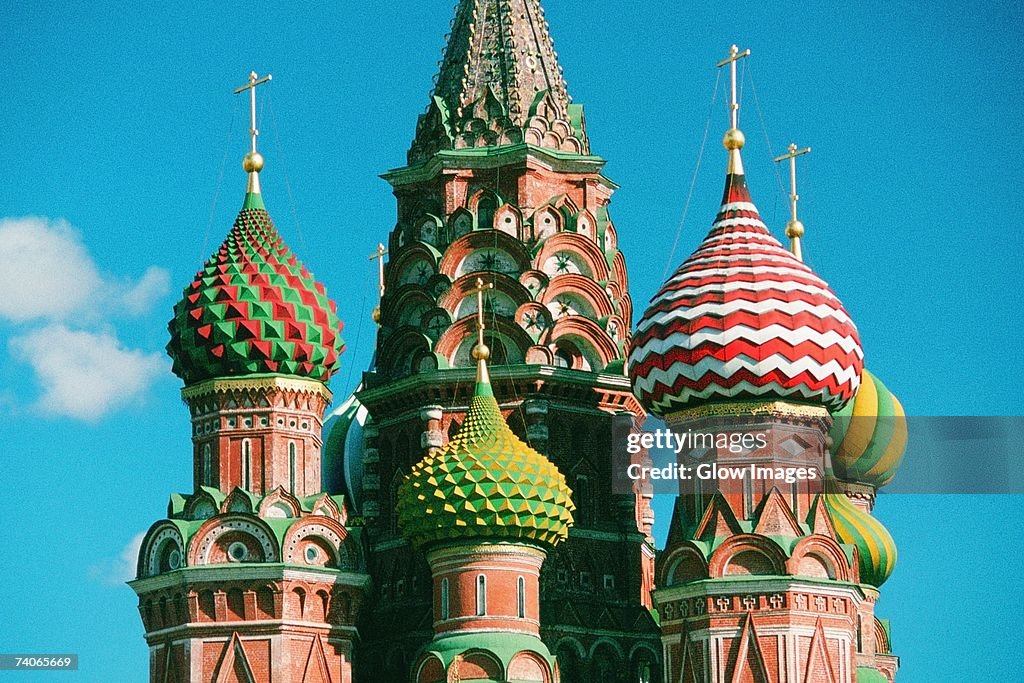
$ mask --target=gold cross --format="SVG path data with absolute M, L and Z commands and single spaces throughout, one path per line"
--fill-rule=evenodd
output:
M 259 78 L 254 70 L 250 73 L 248 83 L 234 90 L 234 94 L 239 94 L 247 90 L 250 90 L 250 120 L 251 150 L 254 154 L 257 150 L 257 138 L 259 134 L 256 123 L 256 86 L 272 81 L 272 75 L 268 74 L 266 77 Z
M 775 158 L 774 162 L 778 163 L 788 159 L 790 163 L 790 169 L 791 191 L 790 195 L 791 205 L 791 219 L 787 225 L 786 233 L 790 240 L 791 251 L 799 260 L 803 260 L 802 256 L 801 239 L 804 233 L 804 227 L 797 217 L 797 205 L 799 198 L 797 191 L 796 172 L 796 158 L 811 151 L 810 147 L 799 149 L 795 143 L 791 143 L 788 148 L 788 153 Z
M 738 129 L 738 111 L 739 107 L 737 99 L 737 76 L 736 63 L 741 59 L 750 56 L 751 52 L 748 48 L 741 53 L 736 45 L 731 45 L 728 57 L 717 64 L 718 69 L 730 64 L 731 80 L 731 99 L 730 103 L 731 123 L 731 128 Z
M 485 346 L 484 339 L 484 328 L 485 330 L 483 299 L 483 293 L 487 290 L 495 288 L 493 283 L 485 283 L 481 277 L 476 279 L 476 287 L 468 292 L 470 294 L 476 294 L 477 298 L 477 314 L 478 342 L 481 347 Z
M 376 252 L 368 257 L 371 260 L 378 260 L 378 266 L 379 293 L 381 298 L 384 296 L 385 290 L 384 265 L 384 256 L 388 255 L 388 251 L 382 243 L 379 243 Z

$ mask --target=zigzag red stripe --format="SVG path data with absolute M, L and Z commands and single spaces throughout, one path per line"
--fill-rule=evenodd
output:
M 796 390 L 801 385 L 815 392 L 824 390 L 836 397 L 852 398 L 853 392 L 848 383 L 839 383 L 833 378 L 820 381 L 804 371 L 792 377 L 786 375 L 780 370 L 774 369 L 762 375 L 757 375 L 744 367 L 726 377 L 710 371 L 695 382 L 681 375 L 670 387 L 656 381 L 656 386 L 665 387 L 664 390 L 651 392 L 652 399 L 659 402 L 664 400 L 665 394 L 680 394 L 684 388 L 694 392 L 702 392 L 713 384 L 726 389 L 730 389 L 745 382 L 757 387 L 767 387 L 775 383 L 786 390 Z
M 689 321 L 677 318 L 665 323 L 652 321 L 649 328 L 639 328 L 633 339 L 633 349 L 639 349 L 653 338 L 666 338 L 676 332 L 692 335 L 704 331 L 724 331 L 735 327 L 744 326 L 753 330 L 763 329 L 775 324 L 789 330 L 807 329 L 816 334 L 834 332 L 844 337 L 851 337 L 859 342 L 859 336 L 854 326 L 830 317 L 824 318 L 809 312 L 793 314 L 776 311 L 770 311 L 760 314 L 743 311 L 737 311 L 722 317 L 705 315 Z
M 826 348 L 809 341 L 793 345 L 777 339 L 761 344 L 747 340 L 739 340 L 723 346 L 710 343 L 699 345 L 692 349 L 681 347 L 673 347 L 662 355 L 647 358 L 634 366 L 636 375 L 647 378 L 654 369 L 667 370 L 677 363 L 690 366 L 697 366 L 700 362 L 709 357 L 723 363 L 740 358 L 746 358 L 758 362 L 766 362 L 779 357 L 789 363 L 796 363 L 808 357 L 822 366 L 835 362 L 844 367 L 855 366 L 863 361 L 857 352 L 836 353 L 832 347 Z

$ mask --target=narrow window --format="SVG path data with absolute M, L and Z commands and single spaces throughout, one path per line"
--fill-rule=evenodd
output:
M 441 582 L 441 588 L 440 592 L 441 596 L 440 613 L 440 620 L 447 620 L 449 617 L 449 582 L 447 578 L 443 578 Z
M 295 495 L 296 483 L 296 444 L 293 442 L 289 442 L 289 479 L 290 485 L 289 489 L 292 495 Z
M 799 515 L 799 483 L 795 480 L 791 485 L 791 489 L 792 507 L 794 514 Z
M 251 472 L 252 462 L 251 441 L 247 439 L 242 441 L 242 488 L 247 490 L 251 489 Z
M 699 519 L 703 517 L 703 489 L 702 482 L 699 478 L 695 483 L 695 518 Z
M 518 614 L 519 618 L 525 618 L 526 607 L 525 584 L 524 578 L 520 576 L 517 581 L 518 595 Z
M 748 518 L 752 518 L 753 514 L 753 483 L 752 479 L 748 478 L 743 481 L 744 505 L 745 516 Z
M 486 615 L 486 577 L 483 575 L 478 575 L 477 579 L 476 600 L 476 616 L 482 616 Z
M 212 457 L 210 444 L 204 444 L 202 451 L 202 468 L 201 483 L 205 486 L 211 486 L 212 476 Z

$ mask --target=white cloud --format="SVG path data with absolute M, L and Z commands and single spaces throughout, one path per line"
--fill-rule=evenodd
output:
M 114 410 L 138 401 L 152 381 L 165 371 L 163 355 L 126 348 L 113 334 L 69 329 L 64 324 L 53 323 L 42 328 L 10 338 L 9 349 L 17 359 L 32 365 L 42 392 L 35 407 L 47 414 L 94 421 Z
M 137 562 L 140 549 L 147 532 L 143 531 L 135 535 L 122 550 L 118 557 L 100 561 L 89 568 L 89 577 L 107 585 L 119 586 L 136 577 Z
M 77 231 L 65 221 L 39 217 L 18 218 L 0 218 L 0 320 L 16 324 L 7 345 L 11 356 L 30 365 L 42 393 L 33 407 L 50 415 L 95 421 L 114 410 L 141 400 L 148 385 L 165 370 L 164 355 L 125 347 L 113 329 L 117 314 L 142 315 L 169 291 L 169 271 L 151 265 L 139 279 L 102 274 Z M 75 329 L 68 328 L 67 321 L 75 321 Z M 0 395 L 0 405 L 9 400 Z M 96 329 L 101 323 L 105 325 L 102 331 Z
M 39 318 L 60 319 L 86 307 L 101 285 L 102 280 L 91 257 L 70 225 L 63 220 L 51 221 L 44 218 L 0 219 L 0 293 L 0 315 L 16 322 Z
M 138 314 L 144 313 L 150 309 L 155 301 L 169 292 L 170 288 L 170 275 L 167 270 L 154 266 L 150 266 L 138 282 L 127 286 L 121 294 L 121 299 L 126 309 L 131 313 Z
M 170 276 L 165 269 L 151 266 L 139 280 L 106 276 L 101 273 L 77 232 L 65 220 L 51 220 L 39 217 L 0 219 L 0 290 L 5 294 L 0 300 L 0 316 L 16 323 L 40 319 L 59 321 L 72 317 L 88 319 L 110 311 L 121 311 L 131 314 L 145 313 L 157 299 L 168 292 Z

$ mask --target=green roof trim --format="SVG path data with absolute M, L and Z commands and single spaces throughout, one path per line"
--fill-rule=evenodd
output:
M 874 668 L 863 666 L 858 666 L 856 679 L 857 683 L 889 683 L 888 679 L 881 673 Z
M 247 192 L 242 207 L 243 210 L 252 209 L 265 209 L 265 206 L 262 197 L 260 193 Z
M 536 654 L 553 666 L 555 659 L 548 648 L 540 638 L 524 634 L 512 633 L 483 633 L 456 634 L 436 639 L 424 647 L 424 652 L 436 655 L 447 669 L 457 655 L 475 651 L 481 651 L 491 654 L 501 663 L 503 671 L 507 670 L 513 658 L 519 653 L 526 652 Z

